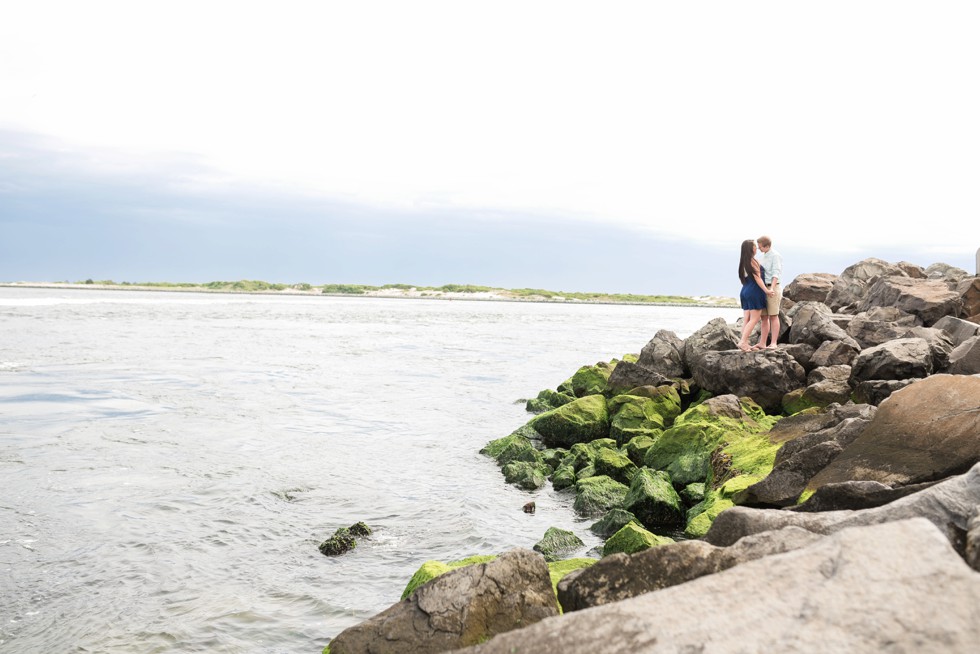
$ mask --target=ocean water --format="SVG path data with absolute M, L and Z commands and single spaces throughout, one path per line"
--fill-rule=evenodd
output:
M 396 602 L 411 575 L 427 559 L 451 560 L 534 545 L 550 525 L 573 530 L 587 543 L 579 556 L 600 543 L 571 509 L 573 495 L 546 488 L 529 494 L 505 484 L 496 463 L 477 453 L 488 441 L 508 434 L 529 419 L 521 400 L 560 383 L 580 366 L 637 352 L 661 328 L 686 336 L 717 316 L 734 323 L 738 309 L 597 305 L 0 288 L 0 652 L 319 652 L 332 636 Z M 339 527 L 365 521 L 375 533 L 343 557 L 323 557 L 316 546 Z M 533 516 L 520 510 L 532 498 L 538 506 Z

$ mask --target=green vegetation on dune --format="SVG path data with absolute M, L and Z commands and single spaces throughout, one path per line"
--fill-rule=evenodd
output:
M 419 297 L 436 298 L 444 294 L 492 294 L 502 299 L 537 301 L 564 301 L 568 302 L 696 305 L 702 301 L 693 297 L 670 295 L 645 295 L 625 293 L 569 292 L 530 288 L 508 289 L 470 284 L 445 284 L 441 286 L 423 286 L 401 283 L 378 285 L 335 283 L 313 285 L 305 282 L 292 284 L 272 283 L 259 280 L 213 281 L 204 283 L 184 282 L 115 282 L 111 280 L 94 280 L 90 278 L 83 281 L 65 283 L 77 285 L 136 289 L 141 288 L 252 293 L 275 292 L 301 292 L 334 295 L 361 295 L 389 291 L 409 293 L 413 292 Z M 736 306 L 733 299 L 725 298 L 712 302 L 718 306 Z

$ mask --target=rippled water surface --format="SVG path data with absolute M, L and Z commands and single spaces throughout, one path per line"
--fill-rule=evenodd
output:
M 334 634 L 396 602 L 412 573 L 427 559 L 450 560 L 535 544 L 550 525 L 574 530 L 591 547 L 599 542 L 571 510 L 572 496 L 545 488 L 532 495 L 506 485 L 495 463 L 477 453 L 487 441 L 506 435 L 529 419 L 518 400 L 560 383 L 581 365 L 637 352 L 662 327 L 684 337 L 716 316 L 735 321 L 738 310 L 628 306 L 315 297 L 285 297 L 1 288 L 0 304 L 0 651 L 21 652 L 319 652 Z M 363 519 L 376 533 L 347 555 L 328 559 L 316 547 L 337 528 Z M 533 497 L 539 510 L 528 516 L 520 507 Z

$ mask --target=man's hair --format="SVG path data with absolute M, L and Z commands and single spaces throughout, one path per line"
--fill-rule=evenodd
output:
M 771 246 L 771 241 L 770 237 L 763 235 L 765 236 L 760 236 L 757 240 L 757 242 L 760 247 L 767 247 Z

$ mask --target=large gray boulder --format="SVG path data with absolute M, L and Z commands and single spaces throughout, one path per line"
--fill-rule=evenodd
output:
M 512 654 L 516 652 L 561 652 L 565 654 L 631 654 L 697 652 L 932 652 L 973 654 L 980 639 L 980 577 L 965 564 L 934 526 L 920 519 L 872 527 L 846 530 L 803 548 L 751 561 L 719 573 L 638 597 L 548 619 L 522 630 L 503 634 L 485 643 L 463 651 L 469 654 Z
M 826 304 L 834 311 L 839 311 L 856 305 L 864 299 L 870 284 L 880 277 L 896 276 L 901 277 L 907 277 L 906 273 L 898 266 L 876 258 L 868 258 L 845 269 L 835 282 L 826 300 Z M 851 309 L 848 313 L 857 313 Z
M 799 275 L 788 285 L 784 289 L 784 298 L 788 299 L 795 303 L 807 301 L 825 302 L 838 276 L 827 273 L 805 273 Z
M 841 341 L 825 341 L 816 349 L 810 359 L 811 368 L 841 365 L 851 366 L 860 351 L 860 349 Z
M 767 556 L 801 548 L 818 540 L 822 537 L 797 527 L 783 529 L 750 536 L 727 548 L 716 547 L 700 540 L 683 541 L 649 549 L 633 554 L 615 554 L 604 557 L 592 566 L 578 570 L 564 577 L 558 584 L 558 597 L 564 613 L 620 601 L 683 583 Z
M 927 341 L 921 338 L 903 338 L 889 341 L 880 345 L 862 350 L 853 363 L 851 380 L 852 386 L 864 380 L 901 380 L 925 377 L 933 373 L 933 354 Z
M 836 365 L 816 368 L 809 373 L 807 379 L 807 385 L 803 395 L 804 399 L 818 405 L 824 406 L 834 403 L 844 404 L 849 400 L 852 390 L 849 384 L 849 380 L 851 372 L 851 365 Z
M 844 330 L 861 345 L 862 349 L 879 345 L 893 339 L 900 338 L 912 327 L 921 326 L 922 322 L 920 318 L 911 314 L 905 313 L 893 307 L 880 307 L 854 315 Z
M 961 375 L 973 375 L 980 374 L 980 336 L 975 336 L 963 342 L 949 354 L 949 361 L 948 372 L 952 374 Z
M 698 359 L 705 353 L 711 351 L 737 350 L 739 336 L 732 327 L 727 324 L 723 318 L 715 318 L 700 329 L 689 336 L 684 342 L 684 361 L 686 370 L 692 370 Z
M 857 311 L 868 311 L 876 307 L 893 307 L 905 312 L 919 317 L 925 326 L 930 326 L 946 315 L 959 316 L 964 301 L 955 290 L 951 290 L 945 282 L 931 279 L 922 280 L 905 277 L 881 277 L 872 284 L 864 297 L 857 305 Z
M 859 343 L 834 321 L 830 312 L 825 305 L 808 302 L 793 308 L 799 308 L 794 315 L 793 322 L 788 338 L 789 342 L 794 344 L 805 343 L 817 348 L 827 341 L 840 341 L 850 346 L 856 350 L 862 349 Z
M 684 377 L 686 373 L 684 362 L 684 341 L 671 331 L 662 329 L 657 332 L 641 351 L 637 364 L 669 378 Z
M 704 352 L 691 370 L 694 380 L 702 388 L 716 395 L 733 394 L 740 397 L 749 396 L 770 413 L 780 412 L 783 395 L 806 384 L 806 371 L 786 352 L 778 348 L 746 352 L 738 350 Z
M 810 480 L 808 488 L 815 489 L 825 484 L 856 480 L 878 481 L 892 486 L 913 484 L 940 479 L 966 470 L 980 459 L 980 412 L 977 407 L 980 396 L 980 377 L 939 374 L 916 382 L 896 392 L 881 404 L 867 428 L 829 465 Z
M 965 341 L 974 336 L 980 335 L 980 325 L 972 322 L 951 316 L 945 316 L 935 323 L 933 327 L 944 330 L 949 337 L 954 348 L 961 344 Z
M 939 262 L 930 265 L 925 269 L 926 277 L 933 280 L 938 280 L 955 284 L 963 280 L 969 276 L 966 270 L 948 264 Z
M 963 303 L 962 317 L 967 318 L 980 317 L 980 277 L 971 277 L 965 279 L 958 283 L 956 290 Z
M 487 563 L 471 565 L 444 574 L 417 589 L 412 595 L 375 616 L 342 632 L 329 642 L 331 654 L 369 653 L 376 654 L 401 654 L 405 652 L 436 653 L 476 644 L 498 634 L 520 628 L 558 614 L 547 565 L 541 555 L 526 549 L 514 549 Z
M 717 546 L 729 546 L 746 536 L 793 525 L 820 534 L 831 534 L 849 527 L 873 525 L 918 517 L 926 518 L 940 529 L 951 543 L 960 543 L 975 506 L 980 503 L 980 463 L 961 475 L 955 476 L 919 492 L 896 500 L 883 506 L 857 511 L 850 510 L 807 513 L 777 509 L 752 508 L 737 506 L 720 513 L 705 536 L 706 541 Z
M 868 380 L 859 382 L 854 385 L 854 391 L 852 396 L 853 402 L 878 406 L 894 393 L 916 382 L 921 381 L 921 378 L 912 378 L 901 380 Z
M 663 374 L 639 364 L 626 361 L 619 361 L 607 381 L 607 388 L 611 394 L 617 394 L 641 386 L 659 386 L 670 382 Z
M 949 357 L 954 347 L 951 339 L 946 331 L 933 327 L 913 327 L 903 334 L 901 338 L 921 338 L 926 341 L 932 354 L 934 372 L 940 372 L 945 371 L 949 364 Z

